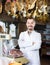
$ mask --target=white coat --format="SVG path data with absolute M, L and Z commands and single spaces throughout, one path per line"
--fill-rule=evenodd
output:
M 23 33 L 22 31 L 19 37 L 18 43 L 21 51 L 23 52 L 24 56 L 28 59 L 30 63 L 27 65 L 40 65 L 39 50 L 41 47 L 41 34 L 35 31 L 32 31 L 30 35 L 29 35 L 27 31 L 24 31 Z M 34 41 L 34 45 L 33 43 Z

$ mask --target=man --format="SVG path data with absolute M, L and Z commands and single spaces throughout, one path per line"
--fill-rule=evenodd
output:
M 34 19 L 27 19 L 26 25 L 27 27 L 27 31 L 21 32 L 20 36 L 19 37 L 18 43 L 21 51 L 22 51 L 24 55 L 29 61 L 28 65 L 40 65 L 39 51 L 39 50 L 41 47 L 41 34 L 37 32 L 34 30 L 35 24 L 36 24 Z

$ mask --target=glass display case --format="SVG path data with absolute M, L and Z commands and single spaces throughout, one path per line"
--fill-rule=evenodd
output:
M 0 34 L 0 56 L 3 56 L 5 54 L 7 55 L 7 49 L 6 45 L 5 45 L 8 39 L 9 41 L 11 38 L 9 34 L 1 33 Z M 5 52 L 6 52 L 6 53 L 5 53 Z

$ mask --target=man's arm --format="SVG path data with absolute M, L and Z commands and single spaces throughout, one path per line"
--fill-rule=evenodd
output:
M 41 43 L 42 43 L 41 39 L 41 35 L 39 33 L 39 36 L 38 34 L 36 39 L 32 44 L 32 46 L 26 48 L 26 50 L 37 50 L 41 48 Z
M 23 33 L 20 33 L 18 41 L 19 47 L 24 47 L 24 38 Z
M 25 33 L 22 32 L 19 37 L 18 43 L 20 48 L 25 48 L 31 46 L 33 44 L 30 44 L 30 40 L 26 41 L 28 40 L 25 40 Z

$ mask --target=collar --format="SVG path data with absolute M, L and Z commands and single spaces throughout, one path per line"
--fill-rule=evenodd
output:
M 30 34 L 35 33 L 35 30 L 34 30 L 29 33 L 27 29 L 26 33 L 30 35 Z

